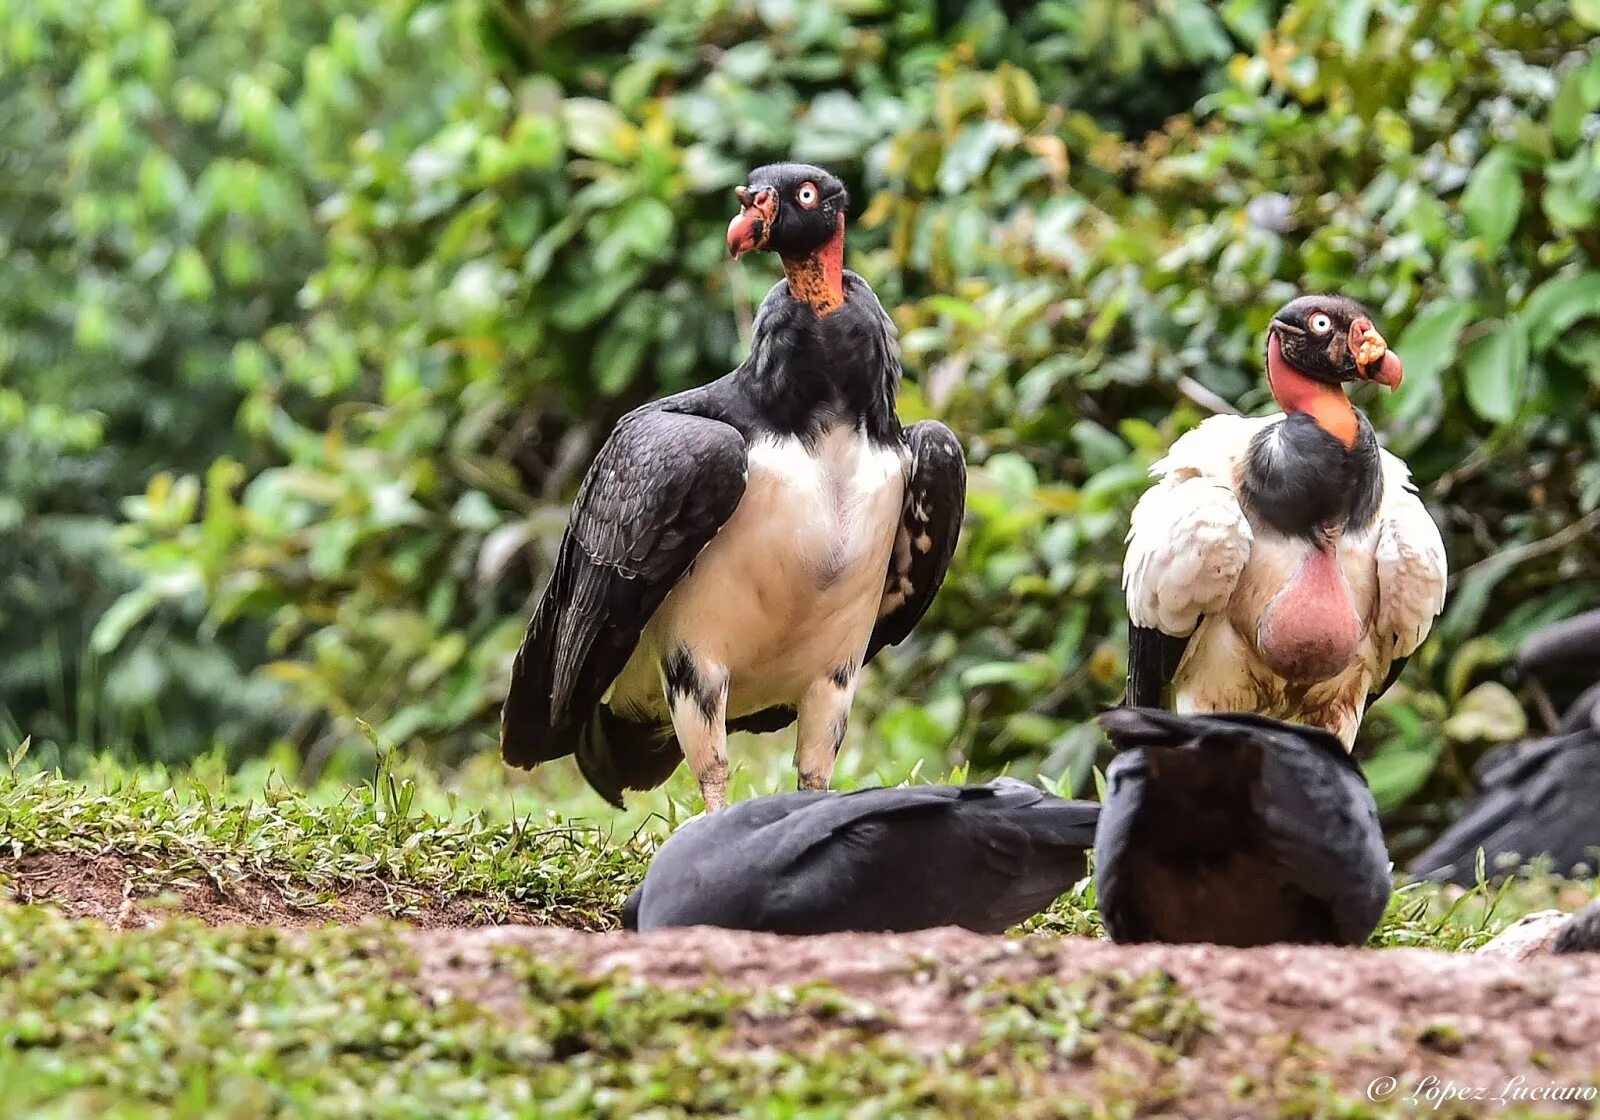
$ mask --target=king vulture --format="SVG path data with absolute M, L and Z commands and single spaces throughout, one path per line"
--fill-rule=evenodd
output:
M 622 790 L 655 788 L 687 758 L 709 812 L 727 803 L 727 730 L 774 731 L 798 720 L 796 759 L 800 789 L 826 789 L 843 738 L 861 667 L 883 647 L 903 641 L 928 608 L 947 571 L 964 512 L 965 468 L 961 446 L 947 427 L 928 420 L 903 429 L 894 409 L 901 368 L 896 331 L 868 283 L 843 268 L 846 192 L 839 179 L 817 166 L 780 164 L 755 169 L 736 193 L 742 206 L 726 232 L 731 255 L 766 249 L 780 256 L 786 276 L 769 291 L 754 321 L 751 355 L 737 370 L 707 385 L 645 405 L 624 417 L 603 445 L 580 488 L 554 569 L 516 658 L 502 715 L 501 748 L 506 762 L 523 768 L 572 754 L 592 788 L 620 807 Z
M 1100 721 L 1118 751 L 1106 773 L 1107 791 L 1094 845 L 1097 900 L 1108 934 L 1117 942 L 1203 942 L 1243 947 L 1282 942 L 1363 945 L 1381 920 L 1392 890 L 1387 853 L 1373 797 L 1358 766 L 1336 738 L 1323 731 L 1246 714 L 1198 716 L 1124 707 L 1102 713 Z
M 657 853 L 642 885 L 624 905 L 624 927 L 638 930 L 699 925 L 787 934 L 869 931 L 905 932 L 950 925 L 995 934 L 1045 909 L 1083 877 L 1100 807 L 1097 803 L 1063 800 L 1014 779 L 1002 778 L 983 786 L 930 786 L 872 789 L 849 793 L 807 792 L 753 798 L 683 825 Z
M 1400 384 L 1403 367 L 1360 305 L 1339 296 L 1305 296 L 1288 303 L 1273 317 L 1267 334 L 1266 375 L 1282 414 L 1256 418 L 1216 415 L 1180 438 L 1150 472 L 1158 479 L 1134 509 L 1123 573 L 1130 624 L 1128 704 L 1187 712 L 1247 711 L 1328 729 L 1350 749 L 1368 703 L 1390 686 L 1443 607 L 1447 564 L 1441 535 L 1415 491 L 1404 462 L 1380 448 L 1369 421 L 1346 397 L 1342 382 L 1372 381 L 1392 389 Z

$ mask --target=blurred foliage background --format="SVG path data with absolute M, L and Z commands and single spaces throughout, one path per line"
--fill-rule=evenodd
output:
M 1118 577 L 1123 533 L 1147 466 L 1173 438 L 1218 408 L 1266 409 L 1260 345 L 1270 312 L 1300 290 L 1340 290 L 1370 303 L 1408 366 L 1401 393 L 1359 400 L 1414 472 L 1447 538 L 1456 580 L 1448 615 L 1364 731 L 1360 750 L 1401 845 L 1430 832 L 1465 792 L 1475 754 L 1542 722 L 1538 695 L 1508 661 L 1528 628 L 1600 601 L 1600 232 L 1600 3 L 1595 0 L 1051 0 L 1016 2 L 757 0 L 0 0 L 0 741 L 32 736 L 35 758 L 73 770 L 107 747 L 134 760 L 290 758 L 307 775 L 360 760 L 362 729 L 440 767 L 486 765 L 509 659 L 548 571 L 575 485 L 612 421 L 642 400 L 720 375 L 740 360 L 775 261 L 728 262 L 721 237 L 746 168 L 785 156 L 824 163 L 848 179 L 856 203 L 848 259 L 895 313 L 906 353 L 905 417 L 941 416 L 963 435 L 975 471 L 961 555 L 928 621 L 871 676 L 848 751 L 852 774 L 901 779 L 912 764 L 1043 775 L 1083 789 L 1099 740 L 1085 719 L 1121 695 L 1126 651 Z

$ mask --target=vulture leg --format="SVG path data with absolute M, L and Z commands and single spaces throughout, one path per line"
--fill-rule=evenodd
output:
M 838 670 L 811 685 L 804 694 L 798 709 L 798 730 L 795 758 L 799 790 L 824 790 L 828 787 L 838 753 L 846 733 L 858 675 L 853 667 Z
M 699 785 L 706 813 L 726 807 L 728 772 L 726 714 L 729 674 L 718 666 L 697 662 L 687 650 L 681 649 L 662 666 L 663 685 L 668 700 L 672 723 L 684 756 Z

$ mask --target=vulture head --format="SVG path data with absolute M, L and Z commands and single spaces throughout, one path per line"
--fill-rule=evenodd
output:
M 1403 376 L 1403 364 L 1378 331 L 1369 312 L 1352 300 L 1336 295 L 1306 295 L 1293 300 L 1277 312 L 1268 328 L 1267 347 L 1269 371 L 1281 364 L 1314 381 L 1334 386 L 1353 381 L 1371 381 L 1393 390 L 1399 387 Z
M 751 251 L 770 250 L 788 261 L 809 258 L 840 237 L 849 197 L 843 184 L 834 174 L 810 164 L 782 163 L 759 167 L 750 172 L 744 185 L 735 188 L 741 209 L 728 225 L 727 248 L 734 258 Z

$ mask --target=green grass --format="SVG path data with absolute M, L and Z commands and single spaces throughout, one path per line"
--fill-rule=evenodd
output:
M 653 834 L 582 821 L 540 823 L 452 804 L 440 810 L 437 788 L 424 797 L 417 780 L 385 766 L 370 783 L 345 788 L 335 797 L 326 788 L 307 794 L 270 777 L 258 786 L 227 779 L 175 778 L 119 772 L 85 784 L 47 773 L 0 772 L 0 857 L 62 851 L 122 859 L 146 893 L 207 879 L 224 888 L 252 879 L 268 883 L 293 905 L 314 908 L 355 883 L 379 887 L 387 893 L 390 913 L 401 917 L 414 905 L 437 899 L 470 900 L 491 913 L 516 905 L 524 919 L 598 929 L 612 923 L 621 900 L 641 877 L 654 844 Z
M 712 985 L 669 991 L 623 977 L 594 980 L 520 950 L 504 950 L 492 967 L 516 998 L 492 1011 L 441 992 L 423 977 L 416 942 L 399 926 L 209 929 L 185 919 L 125 932 L 0 902 L 0 1073 L 9 1115 L 49 1117 L 374 1116 L 386 1117 L 755 1115 L 765 1117 L 1102 1116 L 1182 1098 L 1196 1075 L 1190 1057 L 1212 1030 L 1207 1012 L 1166 974 L 1092 974 L 1072 980 L 950 989 L 978 1022 L 969 1044 L 933 1057 L 905 1049 L 888 1012 L 822 986 L 749 998 Z M 209 764 L 181 774 L 100 765 L 86 782 L 0 768 L 0 897 L 9 860 L 56 851 L 121 859 L 146 891 L 200 881 L 268 883 L 292 903 L 315 906 L 358 884 L 381 884 L 396 916 L 438 899 L 470 899 L 487 912 L 583 928 L 608 927 L 659 840 L 686 811 L 682 790 L 662 792 L 620 819 L 590 815 L 580 798 L 532 797 L 526 783 L 470 768 L 445 780 L 403 763 L 384 763 L 368 782 L 295 789 L 267 767 L 232 776 Z M 1413 884 L 1398 891 L 1374 944 L 1469 951 L 1530 909 L 1578 906 L 1594 889 L 1541 876 L 1463 892 Z M 1309 1114 L 1384 1115 L 1320 1079 L 1321 1052 L 1286 1047 L 1270 1083 L 1304 1095 Z M 1099 934 L 1092 882 L 1086 880 L 1023 930 L 1044 934 Z M 1039 1088 L 1064 1078 L 1075 1086 L 1072 1099 Z
M 521 920 L 588 928 L 612 927 L 623 897 L 641 880 L 655 846 L 690 812 L 690 791 L 668 785 L 621 814 L 591 812 L 573 777 L 545 776 L 544 782 L 569 782 L 565 794 L 537 796 L 498 765 L 465 769 L 444 779 L 423 768 L 387 758 L 368 781 L 352 785 L 329 779 L 306 791 L 290 785 L 268 764 L 232 776 L 208 763 L 182 773 L 103 764 L 84 782 L 49 773 L 0 768 L 0 861 L 30 853 L 67 851 L 124 860 L 143 894 L 205 880 L 224 888 L 251 879 L 269 884 L 294 906 L 315 908 L 356 884 L 382 887 L 389 915 L 404 918 L 415 906 L 442 899 L 468 900 L 489 918 L 514 913 Z M 1397 891 L 1374 945 L 1459 950 L 1475 949 L 1523 914 L 1546 908 L 1576 909 L 1596 888 L 1536 875 L 1467 891 L 1410 883 Z M 1023 931 L 1094 936 L 1101 932 L 1091 881 L 1085 881 Z M 759 783 L 747 770 L 745 796 L 782 787 L 777 773 Z
M 1067 985 L 1035 984 L 1021 991 L 983 990 L 971 996 L 986 1027 L 970 1051 L 932 1061 L 878 1037 L 890 1018 L 870 1006 L 820 986 L 748 998 L 709 985 L 685 990 L 656 989 L 626 978 L 590 979 L 516 949 L 500 954 L 493 967 L 514 984 L 515 1003 L 490 1015 L 471 1003 L 424 992 L 417 961 L 393 929 L 330 929 L 296 938 L 265 930 L 212 930 L 184 923 L 116 936 L 36 910 L 16 910 L 0 926 L 0 1083 L 6 1086 L 8 1116 L 184 1117 L 293 1115 L 403 1117 L 513 1115 L 591 1117 L 736 1113 L 758 1101 L 760 1116 L 911 1115 L 1022 1116 L 1059 1114 L 1028 1098 L 1025 1073 L 1057 1059 L 1086 1062 L 1103 1032 L 1145 1038 L 1173 1061 L 1206 1030 L 1201 1013 L 1164 977 L 1095 976 Z M 794 1045 L 794 1028 L 815 1037 Z

